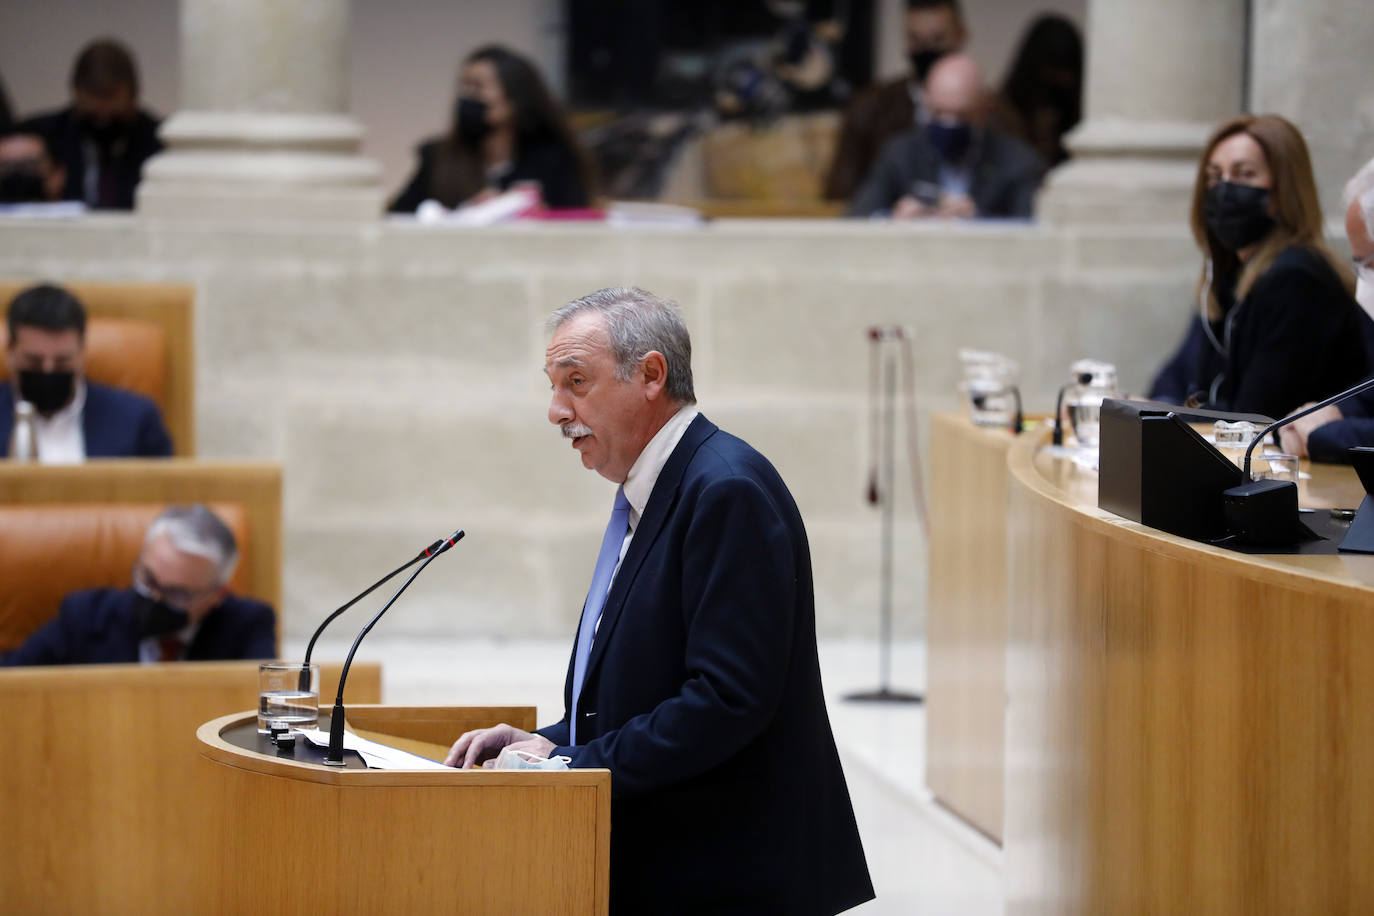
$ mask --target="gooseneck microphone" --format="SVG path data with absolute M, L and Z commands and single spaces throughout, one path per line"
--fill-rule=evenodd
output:
M 454 545 L 466 535 L 460 528 L 450 537 L 433 545 L 422 554 L 424 561 L 395 592 L 386 603 L 358 634 L 347 656 L 340 675 L 338 690 L 331 714 L 330 739 L 325 764 L 343 767 L 344 711 L 343 698 L 346 680 L 354 655 L 363 639 L 417 577 L 438 556 Z
M 300 677 L 300 690 L 307 692 L 310 688 L 310 664 L 314 646 L 325 628 L 335 619 L 365 597 L 406 569 L 418 562 L 448 550 L 463 533 L 459 532 L 458 537 L 437 540 L 411 559 L 385 575 L 325 618 L 311 636 L 305 652 Z
M 1285 545 L 1316 538 L 1298 519 L 1297 482 L 1269 479 L 1251 480 L 1252 455 L 1256 447 L 1275 431 L 1321 409 L 1335 404 L 1374 388 L 1374 375 L 1356 386 L 1271 423 L 1251 441 L 1244 456 L 1242 484 L 1223 491 L 1223 510 L 1228 536 L 1240 543 L 1258 545 Z
M 1354 387 L 1273 422 L 1254 438 L 1247 449 L 1244 460 L 1244 481 L 1250 481 L 1252 453 L 1257 445 L 1278 429 L 1319 410 L 1350 398 L 1374 387 L 1374 375 Z

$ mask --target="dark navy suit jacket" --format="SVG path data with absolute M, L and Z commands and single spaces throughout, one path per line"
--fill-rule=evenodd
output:
M 591 653 L 578 708 L 570 711 L 571 666 L 565 691 L 565 717 L 542 731 L 576 767 L 607 767 L 612 771 L 611 912 L 832 914 L 873 898 L 873 890 L 824 702 L 816 645 L 812 575 L 807 539 L 798 508 L 773 466 L 755 450 L 698 415 L 668 457 L 608 595 Z M 567 747 L 569 715 L 578 715 L 579 747 Z
M 0 666 L 117 663 L 139 661 L 140 634 L 132 590 L 103 588 L 75 592 L 64 598 L 57 616 L 33 633 L 23 645 L 0 656 Z M 186 661 L 276 658 L 275 616 L 272 607 L 259 601 L 230 595 L 204 618 L 186 652 Z
M 86 380 L 86 399 L 82 414 L 86 457 L 91 458 L 120 457 L 171 457 L 173 446 L 158 409 L 152 401 L 142 395 Z M 13 424 L 14 406 L 12 385 L 0 382 L 0 448 L 8 445 Z

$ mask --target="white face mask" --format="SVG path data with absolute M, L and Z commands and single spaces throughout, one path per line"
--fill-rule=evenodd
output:
M 1356 301 L 1374 318 L 1374 279 L 1367 279 L 1362 270 L 1358 281 L 1355 294 Z

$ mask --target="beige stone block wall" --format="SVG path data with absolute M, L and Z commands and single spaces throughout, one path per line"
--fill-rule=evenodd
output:
M 956 408 L 956 351 L 961 345 L 1000 350 L 1023 362 L 1027 409 L 1048 412 L 1071 359 L 1090 355 L 1117 361 L 1125 387 L 1139 392 L 1183 331 L 1197 263 L 1184 227 L 1090 232 L 1005 225 L 929 227 L 850 222 L 727 221 L 685 232 L 622 232 L 595 225 L 529 225 L 484 230 L 430 229 L 399 221 L 328 225 L 164 223 L 122 215 L 65 222 L 0 221 L 0 276 L 27 278 L 183 281 L 197 286 L 197 436 L 205 458 L 275 458 L 285 466 L 285 630 L 299 637 L 332 608 L 436 538 L 461 525 L 469 537 L 429 569 L 380 627 L 399 635 L 572 637 L 613 490 L 586 470 L 547 422 L 543 319 L 556 305 L 601 286 L 633 283 L 680 300 L 693 333 L 698 391 L 706 415 L 759 447 L 777 466 L 797 497 L 812 541 L 820 629 L 827 634 L 873 634 L 877 629 L 879 513 L 865 503 L 869 461 L 866 326 L 898 322 L 914 328 L 919 442 L 931 411 Z M 925 536 L 915 518 L 904 434 L 899 428 L 895 605 L 896 632 L 918 634 L 925 618 Z

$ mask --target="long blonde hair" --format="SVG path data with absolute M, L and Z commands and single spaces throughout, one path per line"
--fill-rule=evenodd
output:
M 1237 116 L 1216 128 L 1201 156 L 1191 202 L 1190 223 L 1194 238 L 1205 259 L 1198 285 L 1198 297 L 1206 296 L 1208 317 L 1218 321 L 1223 313 L 1215 289 L 1221 277 L 1233 276 L 1240 263 L 1236 253 L 1226 248 L 1207 228 L 1203 213 L 1208 184 L 1207 165 L 1216 146 L 1236 133 L 1246 133 L 1260 145 L 1272 175 L 1269 199 L 1274 225 L 1242 268 L 1236 285 L 1235 299 L 1243 299 L 1284 249 L 1298 244 L 1327 259 L 1349 292 L 1354 293 L 1350 275 L 1342 262 L 1323 240 L 1323 221 L 1308 149 L 1300 131 L 1290 121 L 1276 114 Z

